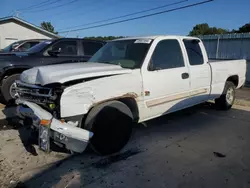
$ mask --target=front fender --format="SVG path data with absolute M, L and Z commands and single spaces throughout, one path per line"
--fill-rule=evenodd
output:
M 92 88 L 77 89 L 75 88 L 66 88 L 61 96 L 60 105 L 60 113 L 62 118 L 74 116 L 78 115 L 87 114 L 89 110 L 95 101 L 95 97 Z
M 87 114 L 91 108 L 101 103 L 106 102 L 112 100 L 120 100 L 118 99 L 133 97 L 136 101 L 140 101 L 142 97 L 142 82 L 140 72 L 140 70 L 134 70 L 131 74 L 127 74 L 111 76 L 104 77 L 91 80 L 80 83 L 66 88 L 61 96 L 60 105 L 61 118 Z

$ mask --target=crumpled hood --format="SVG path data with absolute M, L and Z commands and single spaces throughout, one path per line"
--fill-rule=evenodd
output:
M 97 63 L 88 62 L 84 63 L 74 63 L 64 64 L 52 65 L 37 67 L 24 71 L 21 75 L 20 80 L 25 83 L 32 84 L 45 85 L 53 83 L 64 83 L 70 81 L 81 79 L 101 76 L 105 76 L 118 74 L 122 74 L 131 73 L 132 71 L 133 70 L 122 68 L 121 66 L 117 65 L 106 64 L 102 63 Z

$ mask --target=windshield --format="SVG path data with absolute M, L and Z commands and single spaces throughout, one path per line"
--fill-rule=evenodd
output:
M 40 52 L 42 50 L 53 41 L 51 40 L 47 40 L 45 41 L 40 43 L 32 47 L 28 50 L 26 51 L 29 53 L 33 53 Z
M 152 40 L 148 39 L 140 39 L 136 40 L 123 40 L 113 41 L 109 42 L 96 53 L 89 61 L 90 62 L 95 62 L 112 64 L 119 65 L 124 68 L 129 68 L 131 69 L 140 68 L 146 55 L 151 44 Z
M 15 42 L 11 44 L 3 49 L 1 50 L 4 52 L 11 52 L 12 51 L 14 46 L 16 46 L 20 45 L 21 42 L 19 41 L 20 42 Z

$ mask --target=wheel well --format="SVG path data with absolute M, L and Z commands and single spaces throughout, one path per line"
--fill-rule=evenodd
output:
M 24 71 L 28 69 L 26 68 L 13 68 L 15 69 L 10 69 L 6 71 L 5 72 L 3 76 L 1 77 L 4 78 L 11 75 L 16 74 L 22 73 Z
M 131 111 L 133 115 L 134 121 L 136 121 L 136 123 L 139 119 L 139 112 L 137 104 L 134 98 L 129 98 L 130 97 L 126 98 L 122 98 L 117 100 L 123 103 L 128 106 Z
M 239 80 L 239 79 L 238 75 L 232 75 L 234 76 L 230 76 L 226 81 L 228 81 L 232 82 L 235 86 L 236 88 L 238 86 Z
M 110 102 L 115 100 L 123 103 L 131 110 L 133 116 L 133 120 L 134 122 L 138 122 L 139 118 L 139 112 L 137 104 L 134 98 L 128 97 L 124 97 L 126 98 L 121 98 L 108 100 L 104 101 L 98 105 L 104 104 L 102 103 Z M 85 126 L 84 125 L 86 121 L 86 119 L 91 111 L 95 106 L 92 106 L 88 111 L 88 113 L 83 117 L 81 122 L 81 126 Z

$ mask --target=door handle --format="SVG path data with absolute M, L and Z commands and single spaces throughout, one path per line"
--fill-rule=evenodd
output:
M 189 77 L 189 73 L 182 73 L 182 79 L 188 79 Z

